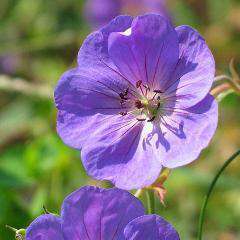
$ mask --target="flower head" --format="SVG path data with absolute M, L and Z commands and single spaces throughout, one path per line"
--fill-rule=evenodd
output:
M 153 240 L 179 240 L 179 236 L 175 229 L 165 220 L 159 216 L 155 215 L 144 215 L 144 210 L 140 201 L 136 198 L 126 191 L 118 189 L 103 189 L 95 187 L 87 186 L 76 191 L 69 195 L 63 202 L 61 215 L 60 217 L 50 214 L 42 215 L 31 223 L 26 232 L 26 240 L 84 240 L 97 239 L 108 240 L 112 239 Z
M 95 29 L 105 25 L 106 24 L 115 17 L 121 14 L 128 14 L 136 16 L 136 15 L 143 14 L 148 12 L 161 14 L 166 17 L 170 17 L 166 9 L 165 0 L 87 0 L 84 13 L 86 18 L 92 27 Z
M 122 3 L 121 5 L 121 0 L 87 0 L 87 1 L 85 5 L 84 14 L 86 19 L 89 23 L 94 29 L 98 28 L 104 25 L 110 21 L 112 19 L 117 16 L 121 13 L 121 9 Z
M 17 70 L 19 67 L 20 63 L 20 59 L 18 55 L 7 54 L 9 55 L 0 56 L 0 73 L 7 74 L 14 74 Z
M 117 187 L 125 189 L 141 188 L 151 185 L 160 174 L 162 167 L 173 168 L 188 164 L 197 158 L 203 148 L 207 146 L 215 131 L 217 124 L 217 103 L 209 93 L 214 78 L 215 66 L 213 57 L 203 38 L 193 29 L 187 26 L 173 27 L 169 21 L 159 15 L 153 14 L 147 14 L 133 19 L 128 16 L 121 16 L 116 18 L 105 27 L 89 36 L 82 45 L 78 55 L 78 66 L 62 75 L 55 91 L 55 101 L 58 109 L 57 130 L 64 142 L 74 148 L 81 150 L 83 164 L 89 174 L 97 179 L 112 181 Z

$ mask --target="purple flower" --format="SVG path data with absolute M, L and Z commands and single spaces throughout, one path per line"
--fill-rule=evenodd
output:
M 103 189 L 95 187 L 87 186 L 76 191 L 69 195 L 64 201 L 62 206 L 61 217 L 50 214 L 42 215 L 33 221 L 27 229 L 26 234 L 26 240 L 94 240 L 98 239 L 107 240 L 117 239 L 121 240 L 125 239 L 132 240 L 180 240 L 179 236 L 175 229 L 164 219 L 156 215 L 144 215 L 144 208 L 139 200 L 126 191 L 118 189 Z
M 20 59 L 18 55 L 10 55 L 10 54 L 8 55 L 0 56 L 0 74 L 14 74 L 19 67 L 20 63 Z
M 165 5 L 165 0 L 87 0 L 84 10 L 85 17 L 90 24 L 94 29 L 104 26 L 106 24 L 115 17 L 121 14 L 128 14 L 136 16 L 142 14 L 149 12 L 153 13 L 157 13 L 170 18 Z
M 85 17 L 90 24 L 94 29 L 98 28 L 104 25 L 109 22 L 109 21 L 121 13 L 121 0 L 88 0 L 86 3 L 85 7 L 84 12 Z
M 55 100 L 58 110 L 57 129 L 58 133 L 65 143 L 74 148 L 81 150 L 83 164 L 89 175 L 100 180 L 111 180 L 118 188 L 129 189 L 140 188 L 151 185 L 158 177 L 163 167 L 174 168 L 188 164 L 196 159 L 203 148 L 207 147 L 216 129 L 218 116 L 217 103 L 209 93 L 214 78 L 215 66 L 213 57 L 203 38 L 193 29 L 187 26 L 182 26 L 175 28 L 164 18 L 155 14 L 148 14 L 133 19 L 128 16 L 119 16 L 99 31 L 93 33 L 85 40 L 78 54 L 78 66 L 62 75 L 55 91 Z
M 167 10 L 166 5 L 166 0 L 121 0 L 122 2 L 122 13 L 133 15 L 135 16 L 140 15 L 146 13 L 154 13 L 161 14 L 161 15 L 170 19 L 170 16 Z

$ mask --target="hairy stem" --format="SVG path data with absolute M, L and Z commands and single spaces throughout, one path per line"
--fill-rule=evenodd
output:
M 17 229 L 8 225 L 6 225 L 4 226 L 14 232 L 17 232 Z
M 154 192 L 152 190 L 148 190 L 146 191 L 147 197 L 147 202 L 148 210 L 148 214 L 154 214 L 155 212 L 155 205 Z
M 137 198 L 138 198 L 142 195 L 143 191 L 143 189 L 139 189 L 135 192 L 134 196 Z
M 221 93 L 225 92 L 230 89 L 231 89 L 231 85 L 228 83 L 224 83 L 220 85 L 219 85 L 212 89 L 210 93 L 215 97 L 219 96 Z

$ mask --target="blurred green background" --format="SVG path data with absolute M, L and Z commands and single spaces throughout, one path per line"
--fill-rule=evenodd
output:
M 56 110 L 52 99 L 53 89 L 59 77 L 63 72 L 76 64 L 76 55 L 83 40 L 91 30 L 83 16 L 84 0 L 0 0 L 0 240 L 14 239 L 14 234 L 5 228 L 5 223 L 17 228 L 25 227 L 37 216 L 43 212 L 42 205 L 46 206 L 49 210 L 55 212 L 59 211 L 61 203 L 65 196 L 80 186 L 88 184 L 100 184 L 87 177 L 79 159 L 80 153 L 64 145 L 57 135 L 55 129 Z M 168 191 L 166 198 L 166 208 L 159 203 L 157 207 L 157 212 L 173 223 L 179 232 L 183 240 L 195 240 L 199 211 L 204 195 L 210 182 L 217 170 L 230 155 L 240 147 L 240 97 L 233 93 L 224 99 L 219 106 L 219 124 L 217 132 L 209 147 L 202 153 L 200 158 L 191 165 L 174 170 L 165 185 Z M 228 73 L 228 63 L 233 56 L 239 66 L 240 60 L 240 1 L 236 0 L 170 0 L 168 5 L 176 25 L 187 24 L 197 29 L 206 39 L 215 56 L 218 74 Z M 240 166 L 239 161 L 235 161 L 224 174 L 218 184 L 208 206 L 203 239 L 234 240 L 240 239 Z

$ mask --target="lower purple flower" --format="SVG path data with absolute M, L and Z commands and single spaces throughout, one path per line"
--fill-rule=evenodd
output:
M 188 164 L 197 159 L 202 149 L 207 147 L 217 127 L 218 113 L 217 103 L 209 93 L 215 75 L 215 65 L 213 57 L 203 38 L 195 30 L 188 26 L 173 27 L 169 21 L 157 14 L 147 14 L 133 19 L 128 16 L 121 16 L 116 18 L 105 27 L 93 33 L 85 40 L 78 54 L 78 66 L 62 75 L 55 91 L 55 101 L 58 109 L 57 132 L 66 144 L 81 151 L 83 164 L 89 175 L 100 180 L 111 180 L 118 188 L 127 189 L 142 188 L 150 185 L 159 177 L 162 167 L 174 168 Z
M 155 215 L 144 215 L 144 208 L 139 200 L 126 191 L 118 189 L 103 189 L 95 187 L 87 186 L 76 191 L 69 195 L 63 202 L 61 215 L 60 217 L 50 214 L 42 215 L 33 221 L 27 229 L 26 234 L 26 240 L 101 240 L 159 240 L 180 240 L 179 236 L 175 229 L 165 220 L 159 216 Z

